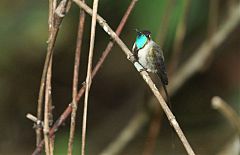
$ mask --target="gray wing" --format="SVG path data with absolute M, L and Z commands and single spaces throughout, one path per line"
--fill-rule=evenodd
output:
M 157 73 L 161 80 L 164 85 L 168 85 L 168 78 L 166 70 L 166 66 L 165 66 L 163 53 L 160 47 L 155 43 L 154 44 L 151 49 L 152 54 L 154 54 L 155 60 L 154 62 L 157 68 Z

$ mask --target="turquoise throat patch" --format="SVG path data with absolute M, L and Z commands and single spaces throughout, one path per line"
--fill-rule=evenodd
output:
M 137 36 L 136 41 L 137 42 L 135 42 L 138 49 L 142 48 L 146 43 L 147 41 L 147 37 L 145 35 L 141 34 L 142 35 Z

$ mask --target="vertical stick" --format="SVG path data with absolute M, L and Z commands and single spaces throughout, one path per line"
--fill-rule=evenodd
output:
M 77 39 L 76 48 L 75 58 L 74 69 L 73 81 L 72 98 L 72 102 L 71 107 L 72 105 L 71 122 L 70 133 L 68 145 L 68 155 L 72 155 L 74 135 L 75 131 L 76 118 L 77 106 L 77 94 L 78 86 L 79 68 L 80 60 L 81 50 L 83 35 L 85 19 L 85 12 L 81 9 L 80 8 L 79 19 L 79 23 Z M 81 0 L 84 2 L 85 2 L 85 0 Z
M 83 120 L 82 131 L 82 151 L 81 149 L 82 155 L 85 155 L 86 136 L 87 116 L 88 98 L 88 97 L 91 84 L 92 76 L 91 74 L 92 70 L 92 64 L 93 54 L 95 38 L 95 34 L 96 22 L 97 16 L 98 0 L 94 0 L 93 3 L 93 12 L 92 19 L 91 32 L 90 45 L 88 61 L 87 75 L 86 80 L 86 88 L 84 102 Z
M 50 150 L 50 145 L 49 128 L 49 114 L 50 108 L 49 110 L 50 105 L 49 107 L 51 92 L 51 76 L 52 70 L 51 72 L 52 62 L 52 58 L 51 56 L 50 62 L 47 73 L 46 79 L 45 96 L 45 100 L 44 117 L 44 130 L 43 128 L 44 133 L 45 149 L 46 155 L 49 155 L 53 154 L 49 151 L 52 150 L 51 148 Z
M 49 9 L 48 26 L 49 24 L 48 32 L 49 30 L 48 45 L 47 53 L 46 57 L 43 71 L 41 79 L 39 92 L 38 101 L 37 116 L 38 120 L 42 120 L 42 114 L 43 102 L 44 90 L 46 77 L 47 71 L 49 67 L 52 55 L 55 39 L 53 39 L 53 25 L 54 11 L 56 7 L 56 0 L 49 0 Z M 41 141 L 42 135 L 42 131 L 40 127 L 37 127 L 36 130 L 36 143 L 38 146 Z

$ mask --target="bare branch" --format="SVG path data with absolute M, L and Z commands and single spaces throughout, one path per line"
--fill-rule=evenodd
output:
M 75 58 L 74 69 L 73 82 L 72 99 L 72 105 L 71 103 L 72 109 L 71 120 L 70 133 L 68 147 L 68 154 L 71 155 L 72 155 L 73 142 L 75 130 L 75 126 L 77 107 L 77 94 L 78 86 L 79 68 L 80 60 L 81 50 L 83 35 L 85 19 L 85 12 L 81 9 L 80 8 L 79 19 L 79 23 L 77 39 L 76 48 Z M 85 2 L 85 0 L 81 0 L 84 2 Z
M 45 100 L 44 117 L 44 126 L 43 130 L 44 134 L 45 148 L 46 155 L 50 155 L 54 153 L 50 152 L 50 150 L 52 150 L 50 146 L 49 128 L 49 118 L 50 106 L 49 106 L 51 94 L 51 78 L 52 70 L 51 72 L 52 64 L 52 58 L 51 56 L 50 63 L 47 73 L 46 81 L 45 96 Z
M 48 43 L 47 52 L 44 65 L 43 71 L 40 84 L 38 100 L 37 116 L 38 120 L 42 120 L 42 116 L 43 100 L 44 90 L 46 77 L 49 64 L 51 58 L 53 53 L 53 49 L 55 44 L 59 28 L 59 27 L 66 12 L 66 8 L 68 0 L 62 0 L 56 9 L 57 12 L 58 10 L 58 13 L 54 12 L 54 15 L 52 15 L 53 10 L 53 6 L 54 8 L 56 4 L 56 1 L 54 0 L 53 3 L 51 2 L 49 10 L 50 10 L 49 21 L 49 37 L 47 43 Z M 41 139 L 41 130 L 40 128 L 36 128 L 36 140 L 37 145 L 40 143 Z M 61 16 L 59 16 L 59 14 L 60 12 Z M 50 19 L 51 17 L 51 21 Z
M 188 142 L 179 125 L 175 117 L 164 100 L 160 93 L 153 82 L 150 77 L 146 71 L 141 71 L 140 73 L 142 77 L 148 85 L 159 102 L 169 121 L 171 125 L 172 125 L 181 141 L 183 144 L 186 150 L 189 155 L 193 155 L 195 154 L 192 149 Z M 109 26 L 103 18 L 99 16 L 97 16 L 97 20 L 102 27 L 108 35 L 110 35 L 116 42 L 127 56 L 132 63 L 136 64 L 132 58 L 134 58 L 133 54 L 132 53 L 122 41 L 114 32 Z M 73 0 L 75 3 L 79 5 L 79 7 L 83 8 L 88 14 L 92 15 L 92 10 L 85 4 L 78 0 Z
M 85 155 L 86 137 L 87 119 L 88 100 L 89 94 L 90 89 L 92 80 L 92 66 L 93 54 L 95 42 L 96 24 L 97 13 L 98 5 L 98 0 L 94 0 L 93 3 L 93 9 L 91 25 L 91 29 L 90 46 L 89 50 L 88 65 L 87 69 L 86 86 L 84 102 L 83 118 L 82 129 L 82 141 L 81 154 L 84 155 Z
M 38 118 L 33 115 L 28 113 L 26 116 L 29 120 L 33 121 L 36 125 L 37 127 L 38 125 L 40 129 L 41 128 L 43 127 L 43 122 L 42 121 L 37 119 Z
M 235 128 L 236 128 L 238 133 L 240 134 L 240 119 L 237 113 L 221 98 L 217 96 L 215 96 L 214 98 L 213 96 L 211 103 L 212 101 L 212 107 L 217 110 L 224 116 L 226 117 L 228 121 L 232 123 Z

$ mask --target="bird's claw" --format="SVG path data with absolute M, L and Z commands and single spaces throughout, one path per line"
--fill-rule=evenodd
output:
M 140 72 L 145 71 L 145 70 L 142 65 L 137 62 L 135 62 L 134 65 L 138 72 Z

